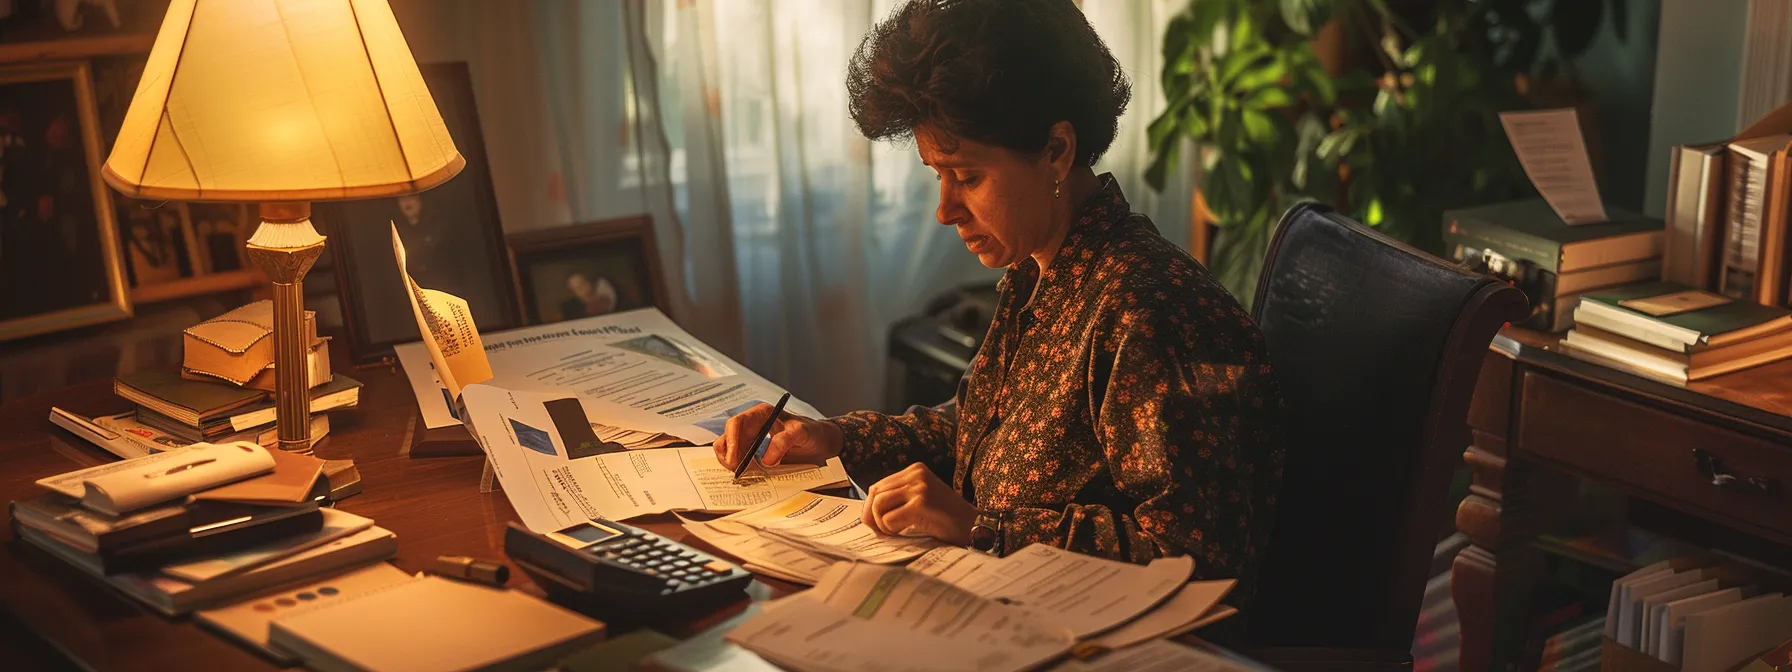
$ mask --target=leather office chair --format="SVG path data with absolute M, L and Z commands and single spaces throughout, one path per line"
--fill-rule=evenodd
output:
M 1259 594 L 1250 616 L 1245 653 L 1283 670 L 1411 670 L 1411 644 L 1454 467 L 1469 443 L 1466 412 L 1486 350 L 1499 327 L 1527 313 L 1523 293 L 1492 278 L 1452 266 L 1315 204 L 1302 204 L 1284 214 L 1269 248 L 1253 307 L 1285 399 L 1286 464 L 1275 524 L 1258 578 Z

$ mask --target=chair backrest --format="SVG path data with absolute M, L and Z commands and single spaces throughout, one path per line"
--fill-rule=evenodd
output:
M 1286 463 L 1274 527 L 1258 578 L 1259 592 L 1249 620 L 1249 644 L 1258 647 L 1313 647 L 1409 651 L 1454 466 L 1468 445 L 1467 407 L 1490 341 L 1501 326 L 1524 315 L 1524 294 L 1494 279 L 1455 267 L 1313 203 L 1291 208 L 1281 220 L 1268 251 L 1253 309 L 1286 402 Z

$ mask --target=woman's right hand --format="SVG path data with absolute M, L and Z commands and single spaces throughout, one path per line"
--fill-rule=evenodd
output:
M 830 422 L 806 418 L 784 411 L 776 421 L 770 434 L 769 443 L 761 462 L 765 466 L 774 466 L 787 461 L 802 464 L 820 464 L 840 454 L 843 442 L 843 433 L 838 426 Z M 753 447 L 749 446 L 772 412 L 773 406 L 761 403 L 730 418 L 721 434 L 713 444 L 717 460 L 726 468 L 733 469 L 743 460 L 750 457 Z

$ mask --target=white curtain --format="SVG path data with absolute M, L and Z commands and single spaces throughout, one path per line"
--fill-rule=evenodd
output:
M 944 290 L 967 283 L 993 283 L 1000 272 L 982 268 L 951 231 L 934 221 L 938 184 L 909 146 L 863 140 L 848 116 L 844 80 L 847 61 L 873 22 L 889 15 L 897 0 L 537 0 L 529 4 L 395 0 L 418 59 L 470 61 L 507 231 L 646 212 L 652 214 L 677 321 L 688 330 L 828 413 L 887 407 L 883 398 L 888 328 Z M 1174 0 L 1082 0 L 1086 13 L 1133 81 L 1133 97 L 1115 144 L 1096 170 L 1115 173 L 1136 210 L 1149 214 L 1168 238 L 1186 244 L 1191 172 L 1183 165 L 1164 194 L 1152 193 L 1143 183 L 1146 125 L 1161 107 L 1159 45 L 1164 24 L 1184 3 Z M 493 129 L 489 107 L 510 125 Z M 501 179 L 502 165 L 516 166 L 516 173 Z

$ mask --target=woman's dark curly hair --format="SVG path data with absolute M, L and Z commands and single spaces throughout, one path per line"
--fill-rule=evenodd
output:
M 1078 164 L 1091 165 L 1109 148 L 1117 132 L 1118 119 L 1131 97 L 1125 73 L 1072 0 L 910 0 L 867 34 L 849 63 L 847 79 L 851 115 L 862 133 L 871 140 L 911 138 L 921 125 L 942 132 L 946 152 L 958 137 L 1027 153 L 1044 150 L 1053 124 L 1067 120 L 1076 131 Z

